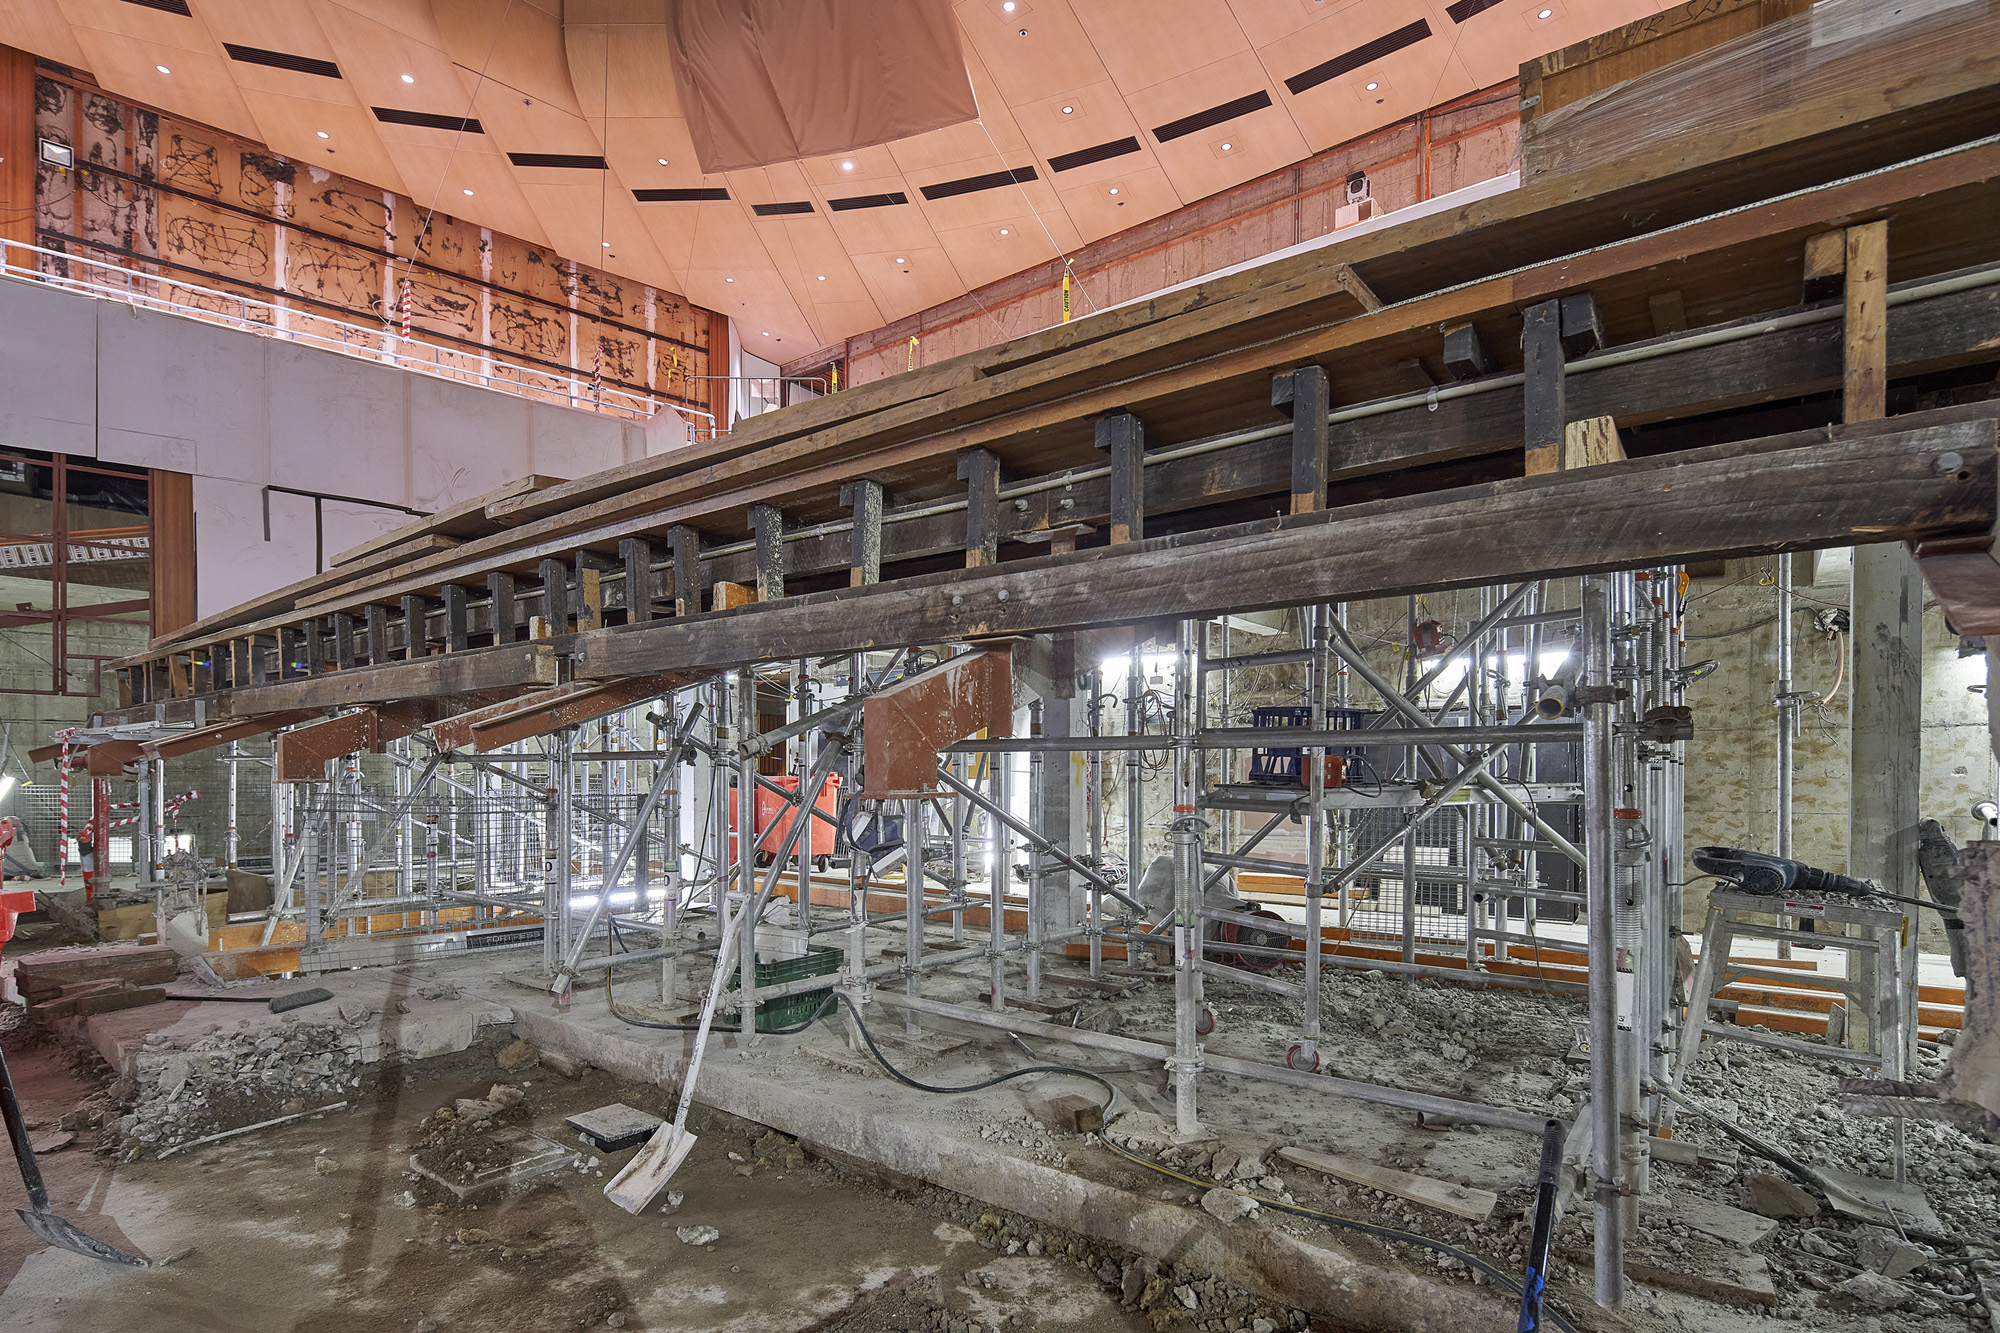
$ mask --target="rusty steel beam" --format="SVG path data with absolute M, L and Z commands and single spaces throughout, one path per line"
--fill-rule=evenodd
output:
M 439 706 L 428 700 L 408 700 L 367 708 L 278 734 L 273 752 L 278 782 L 323 781 L 326 762 L 362 750 L 380 753 L 389 741 L 406 737 L 435 717 Z
M 87 772 L 94 777 L 116 777 L 122 775 L 127 766 L 145 757 L 140 742 L 113 740 L 91 745 L 83 756 Z
M 486 751 L 584 723 L 695 683 L 712 673 L 666 672 L 606 682 L 582 682 L 566 688 L 560 697 L 550 697 L 554 692 L 530 696 L 472 716 L 465 729 L 475 750 Z
M 309 710 L 293 710 L 214 724 L 164 739 L 140 744 L 140 749 L 146 757 L 157 760 L 176 758 L 220 745 L 246 739 L 305 722 L 317 715 Z
M 868 696 L 863 704 L 864 796 L 873 799 L 911 798 L 940 794 L 937 778 L 938 751 L 983 729 L 996 736 L 1011 735 L 1013 708 L 1011 651 L 1004 646 L 957 656 L 938 667 Z

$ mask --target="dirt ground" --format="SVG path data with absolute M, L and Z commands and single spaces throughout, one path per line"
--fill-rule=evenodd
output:
M 1159 1318 L 1120 1303 L 1126 1257 L 1088 1248 L 936 1190 L 904 1195 L 774 1144 L 761 1127 L 697 1114 L 701 1144 L 672 1182 L 686 1196 L 678 1210 L 629 1216 L 601 1197 L 608 1167 L 561 1125 L 564 1115 L 617 1101 L 671 1115 L 666 1092 L 592 1070 L 573 1082 L 541 1068 L 502 1074 L 489 1046 L 409 1067 L 360 1109 L 264 1130 L 160 1160 L 115 1163 L 91 1152 L 92 1131 L 42 1161 L 56 1210 L 100 1239 L 172 1264 L 143 1270 L 108 1266 L 48 1248 L 10 1218 L 0 1231 L 0 1327 L 17 1332 L 168 1333 L 172 1330 L 425 1333 L 533 1328 L 960 1333 L 973 1329 L 1152 1330 Z M 586 1166 L 564 1169 L 508 1194 L 465 1203 L 407 1169 L 425 1119 L 459 1098 L 483 1098 L 495 1082 L 513 1082 L 527 1097 L 507 1118 L 581 1150 Z M 29 1120 L 48 1126 L 92 1094 L 97 1083 L 72 1071 L 55 1046 L 10 1036 L 7 1053 Z M 682 1243 L 676 1229 L 708 1225 L 722 1234 L 707 1247 Z M 0 1193 L 9 1210 L 26 1201 L 11 1169 Z M 1253 1328 L 1249 1306 L 1237 1325 Z

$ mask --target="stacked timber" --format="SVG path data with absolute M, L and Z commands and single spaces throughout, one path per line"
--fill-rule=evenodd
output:
M 15 965 L 15 982 L 32 1020 L 83 1017 L 156 1003 L 165 999 L 164 985 L 176 977 L 179 959 L 172 949 L 160 945 L 128 948 L 100 948 L 52 951 L 19 959 Z

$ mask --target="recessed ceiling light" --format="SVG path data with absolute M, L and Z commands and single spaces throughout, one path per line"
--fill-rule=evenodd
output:
M 827 280 L 825 275 L 817 275 L 817 280 L 823 282 Z
M 1116 187 L 1111 187 L 1108 192 L 1111 195 L 1115 196 L 1121 191 Z
M 851 171 L 855 169 L 855 163 L 850 160 L 841 162 L 841 169 L 845 171 Z
M 769 331 L 762 331 L 762 336 L 768 337 L 771 336 Z
M 667 166 L 671 164 L 668 159 L 663 157 L 657 159 L 658 164 L 662 166 Z
M 607 241 L 600 242 L 602 247 L 607 249 L 611 247 L 611 243 Z
M 732 283 L 736 280 L 732 277 L 725 277 L 725 282 Z
M 163 75 L 171 74 L 170 68 L 164 65 L 156 65 L 156 70 Z
M 1003 11 L 1010 14 L 1016 11 L 1017 5 L 1015 0 L 1004 0 L 1002 7 Z
M 409 84 L 413 84 L 415 81 L 414 76 L 407 74 L 400 75 L 402 83 Z
M 318 138 L 327 139 L 331 136 L 325 131 L 317 131 L 316 133 Z
M 1546 20 L 1552 17 L 1554 11 L 1550 8 L 1544 8 L 1538 12 L 1538 19 Z
M 1025 37 L 1029 34 L 1027 29 L 1019 29 L 1019 36 Z
M 903 257 L 897 257 L 895 262 L 900 265 L 905 263 L 908 261 Z
M 467 188 L 463 190 L 463 194 L 467 196 L 474 196 L 474 190 Z
M 999 234 L 1002 236 L 1006 236 L 1010 234 L 1009 228 L 1000 228 Z
M 1220 145 L 1221 151 L 1227 152 L 1233 150 L 1233 143 L 1225 141 Z
M 1074 113 L 1074 107 L 1066 105 L 1061 108 L 1061 113 L 1065 115 L 1069 115 Z
M 1379 82 L 1371 81 L 1365 85 L 1367 91 L 1376 91 L 1379 87 Z

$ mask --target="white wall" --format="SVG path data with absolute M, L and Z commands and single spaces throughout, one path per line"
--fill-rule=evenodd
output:
M 206 616 L 316 572 L 316 563 L 381 532 L 531 473 L 569 479 L 687 444 L 687 422 L 668 408 L 646 423 L 604 416 L 15 279 L 0 279 L 0 445 L 189 473 L 195 477 L 197 615 Z

